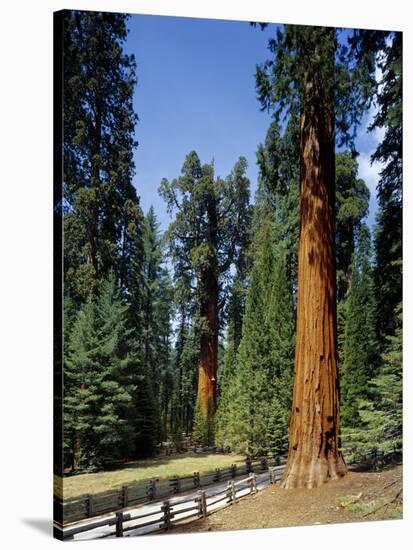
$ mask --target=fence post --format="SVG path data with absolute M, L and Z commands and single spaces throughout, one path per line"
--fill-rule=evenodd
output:
M 116 537 L 123 537 L 123 512 L 116 512 Z
M 151 500 L 155 499 L 156 495 L 156 484 L 155 480 L 151 479 L 148 484 L 147 493 L 149 500 Z
M 194 487 L 200 487 L 200 476 L 199 472 L 194 472 L 193 477 Z
M 215 470 L 214 479 L 213 477 L 214 482 L 220 481 L 221 477 L 221 473 L 219 468 L 216 468 Z
M 88 517 L 90 517 L 94 514 L 94 510 L 93 495 L 89 494 L 86 498 L 87 498 L 87 503 Z
M 204 518 L 206 518 L 207 514 L 206 501 L 206 495 L 205 491 L 199 491 L 197 499 L 198 505 L 198 514 Z
M 251 473 L 250 478 L 249 476 L 250 484 L 250 494 L 255 493 L 257 492 L 256 477 L 255 473 Z
M 228 502 L 233 503 L 237 502 L 236 501 L 236 492 L 235 485 L 233 480 L 229 480 L 227 484 L 227 490 Z
M 201 510 L 203 518 L 205 518 L 207 515 L 207 508 L 206 493 L 204 489 L 200 494 Z
M 170 479 L 171 484 L 173 488 L 173 493 L 175 494 L 179 493 L 180 487 L 180 481 L 178 476 L 174 476 L 174 477 Z
M 231 475 L 233 478 L 236 477 L 237 471 L 237 465 L 235 464 L 231 464 Z
M 232 499 L 231 487 L 231 483 L 229 480 L 227 483 L 226 494 L 227 500 L 228 498 L 227 503 L 231 503 Z
M 171 526 L 171 519 L 173 516 L 171 513 L 170 501 L 164 501 L 162 508 L 161 506 L 161 510 L 163 513 L 163 524 L 159 526 L 161 527 L 159 528 L 165 528 L 163 529 L 169 530 Z
M 270 482 L 271 484 L 275 484 L 275 472 L 274 468 L 270 468 L 269 470 L 270 476 Z
M 122 487 L 122 505 L 124 508 L 128 506 L 128 487 L 129 486 L 125 485 L 123 486 Z

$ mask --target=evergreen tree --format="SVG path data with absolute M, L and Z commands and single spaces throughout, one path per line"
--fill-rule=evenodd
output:
M 142 221 L 142 215 L 132 179 L 134 171 L 133 152 L 136 145 L 134 131 L 137 117 L 133 110 L 132 100 L 136 78 L 134 57 L 124 54 L 123 47 L 127 34 L 126 24 L 127 16 L 113 13 L 66 11 L 64 15 L 64 148 L 63 152 L 64 164 L 63 186 L 64 204 L 64 273 L 67 292 L 80 304 L 92 292 L 99 292 L 99 282 L 113 269 L 121 287 L 127 288 L 129 267 L 136 247 Z
M 80 310 L 74 323 L 67 347 L 65 371 L 64 403 L 65 417 L 65 447 L 76 466 L 87 469 L 101 467 L 122 457 L 122 451 L 131 451 L 130 441 L 133 437 L 133 429 L 131 423 L 133 395 L 136 390 L 137 378 L 133 358 L 128 347 L 129 330 L 127 328 L 126 307 L 122 302 L 115 284 L 114 276 L 110 275 L 109 279 L 103 283 L 101 293 L 94 301 L 90 297 Z
M 279 238 L 274 222 L 269 218 L 264 223 L 256 237 L 260 245 L 255 248 L 256 258 L 252 269 L 248 291 L 242 337 L 236 362 L 231 348 L 226 358 L 224 383 L 218 411 L 217 432 L 220 441 L 236 450 L 258 454 L 268 451 L 279 452 L 285 451 L 292 376 L 292 363 L 294 340 L 294 329 L 291 299 L 286 277 L 285 254 L 277 242 Z M 280 428 L 281 437 L 271 431 L 276 425 Z
M 272 109 L 276 118 L 300 115 L 300 230 L 298 264 L 297 328 L 294 389 L 291 416 L 288 460 L 282 483 L 283 487 L 312 487 L 345 474 L 346 469 L 339 446 L 340 431 L 337 357 L 336 268 L 334 222 L 335 224 L 335 137 L 339 145 L 352 144 L 352 131 L 360 120 L 364 110 L 371 102 L 366 90 L 374 65 L 367 71 L 369 79 L 361 78 L 346 60 L 347 49 L 340 41 L 334 28 L 285 25 L 277 28 L 276 37 L 268 44 L 274 58 L 257 68 L 256 78 L 258 94 L 263 109 Z
M 398 305 L 402 299 L 402 33 L 394 33 L 389 39 L 391 44 L 385 46 L 383 55 L 379 62 L 383 75 L 380 90 L 377 97 L 378 111 L 371 128 L 385 128 L 384 138 L 372 157 L 372 161 L 380 161 L 385 165 L 380 174 L 378 185 L 378 210 L 375 241 L 376 268 L 374 272 L 376 291 L 378 298 L 377 326 L 379 335 L 386 348 L 386 336 L 395 334 L 396 329 L 399 325 L 399 319 L 394 315 Z
M 364 181 L 357 177 L 358 165 L 356 157 L 349 151 L 336 153 L 336 239 L 337 285 L 337 298 L 339 302 L 346 297 L 350 280 L 352 260 L 355 247 L 356 238 L 360 230 L 363 221 L 368 213 L 370 193 Z
M 384 128 L 384 137 L 371 158 L 372 162 L 378 161 L 383 164 L 377 188 L 378 207 L 375 235 L 375 266 L 374 275 L 378 309 L 376 320 L 379 342 L 383 349 L 387 346 L 387 335 L 393 335 L 398 324 L 398 320 L 394 313 L 402 298 L 402 125 L 402 32 L 356 30 L 350 42 L 352 59 L 356 61 L 359 71 L 364 73 L 370 69 L 366 65 L 372 65 L 381 76 L 379 81 L 374 80 L 371 84 L 370 94 L 378 108 L 369 130 Z
M 365 454 L 374 449 L 385 452 L 401 451 L 402 447 L 403 425 L 403 402 L 402 387 L 403 383 L 402 376 L 403 372 L 402 361 L 402 318 L 401 313 L 402 309 L 401 304 L 396 308 L 395 316 L 398 320 L 395 334 L 387 337 L 387 345 L 382 356 L 382 365 L 374 377 L 369 381 L 368 393 L 357 401 L 359 422 L 357 427 L 346 430 L 346 434 L 351 451 L 350 459 L 357 460 L 364 458 Z
M 344 350 L 345 342 L 346 319 L 348 310 L 347 303 L 352 264 L 356 243 L 368 211 L 370 193 L 364 181 L 357 177 L 358 169 L 357 157 L 350 151 L 336 153 L 336 227 L 335 231 L 336 249 L 337 283 L 337 343 L 339 364 L 344 368 L 345 356 Z
M 265 143 L 259 146 L 257 153 L 257 161 L 259 168 L 259 183 L 253 213 L 252 230 L 253 236 L 248 251 L 248 266 L 252 265 L 252 272 L 248 277 L 247 300 L 252 304 L 245 319 L 249 324 L 242 337 L 244 353 L 247 345 L 245 339 L 254 339 L 251 334 L 256 329 L 261 335 L 258 340 L 266 340 L 275 328 L 262 325 L 264 317 L 271 316 L 271 312 L 265 312 L 266 304 L 260 301 L 258 306 L 252 295 L 257 292 L 258 260 L 261 256 L 266 242 L 269 262 L 278 273 L 270 276 L 267 282 L 261 281 L 261 291 L 266 296 L 271 293 L 266 284 L 273 285 L 272 292 L 278 293 L 273 299 L 282 301 L 285 306 L 271 309 L 277 313 L 273 322 L 286 328 L 284 338 L 275 335 L 272 341 L 256 350 L 260 358 L 258 364 L 271 362 L 268 368 L 274 375 L 259 402 L 261 410 L 265 411 L 265 428 L 267 432 L 260 450 L 280 453 L 286 451 L 287 425 L 291 400 L 291 378 L 292 374 L 291 359 L 287 350 L 291 353 L 294 345 L 294 305 L 297 270 L 299 144 L 296 118 L 292 118 L 281 136 L 277 120 L 273 120 L 268 130 Z M 224 369 L 221 379 L 219 404 L 217 418 L 217 437 L 219 441 L 245 451 L 256 436 L 253 432 L 260 432 L 262 426 L 245 428 L 243 406 L 248 407 L 248 403 L 242 403 L 242 399 L 250 402 L 252 395 L 244 385 L 245 371 L 254 381 L 255 372 L 249 372 L 253 366 L 242 364 L 232 336 L 232 319 L 230 316 Z M 258 327 L 254 329 L 251 319 L 253 315 Z M 283 362 L 285 367 L 277 369 L 276 365 Z M 250 432 L 243 435 L 244 428 Z M 259 452 L 258 446 L 253 452 Z
M 370 237 L 368 228 L 364 225 L 361 229 L 357 247 L 352 265 L 350 287 L 346 307 L 347 312 L 345 330 L 344 353 L 344 360 L 341 373 L 341 388 L 342 420 L 344 428 L 352 428 L 360 425 L 360 418 L 358 414 L 358 404 L 359 400 L 368 396 L 368 383 L 376 373 L 378 364 L 376 335 L 375 328 L 375 300 L 371 264 Z
M 162 437 L 166 437 L 167 428 L 162 422 L 162 417 L 166 421 L 170 397 L 165 384 L 170 378 L 170 346 L 172 307 L 172 290 L 168 271 L 163 264 L 164 258 L 159 227 L 153 207 L 151 207 L 144 221 L 143 230 L 143 252 L 142 273 L 141 277 L 137 273 L 137 279 L 141 278 L 142 287 L 138 292 L 138 296 L 141 300 L 141 306 L 134 315 L 135 323 L 141 318 L 141 326 L 135 328 L 135 334 L 137 350 L 142 349 L 141 360 L 141 383 L 135 396 L 136 424 L 138 435 L 136 442 L 136 451 L 139 456 L 148 456 L 154 454 L 157 445 Z
M 249 215 L 249 181 L 245 174 L 247 166 L 246 161 L 243 157 L 239 159 L 230 175 L 225 179 L 215 178 L 213 164 L 201 165 L 198 155 L 193 151 L 187 156 L 182 169 L 182 175 L 171 182 L 163 179 L 159 190 L 166 202 L 170 212 L 176 211 L 175 220 L 171 223 L 168 232 L 171 253 L 176 273 L 195 292 L 199 321 L 200 354 L 199 359 L 197 405 L 196 409 L 202 418 L 197 419 L 197 433 L 213 433 L 206 426 L 213 423 L 213 417 L 215 413 L 218 357 L 218 337 L 221 311 L 223 307 L 231 266 L 236 263 L 244 238 L 245 229 Z M 200 427 L 203 422 L 206 429 Z
M 238 381 L 236 377 L 237 371 L 237 355 L 234 338 L 229 335 L 226 344 L 222 373 L 219 379 L 219 395 L 215 426 L 215 431 L 216 443 L 232 447 L 232 450 L 239 447 L 239 435 L 235 420 L 235 404 L 241 390 L 237 383 Z

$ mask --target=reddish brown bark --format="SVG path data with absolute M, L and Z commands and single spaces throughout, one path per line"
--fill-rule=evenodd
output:
M 216 400 L 216 389 L 218 346 L 218 287 L 215 273 L 210 273 L 206 275 L 206 279 L 204 284 L 205 294 L 201 304 L 201 316 L 206 324 L 203 328 L 200 340 L 200 355 L 198 385 L 198 399 L 204 416 L 207 416 L 208 410 L 208 406 L 210 414 L 215 412 Z
M 300 234 L 299 240 L 297 326 L 293 398 L 289 432 L 289 455 L 281 486 L 286 488 L 299 487 L 315 487 L 329 480 L 345 475 L 346 467 L 339 446 L 339 388 L 337 354 L 336 289 L 334 224 L 335 193 L 333 111 L 321 101 L 319 107 L 303 113 L 301 119 Z

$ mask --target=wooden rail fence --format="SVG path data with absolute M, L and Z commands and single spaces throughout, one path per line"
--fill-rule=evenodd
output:
M 61 511 L 60 517 L 63 517 L 63 526 L 85 519 L 103 515 L 148 502 L 164 499 L 169 496 L 175 495 L 199 488 L 254 472 L 265 472 L 269 467 L 278 465 L 282 462 L 279 456 L 271 459 L 265 457 L 254 461 L 247 459 L 244 464 L 233 464 L 229 467 L 204 473 L 195 472 L 191 475 L 181 477 L 177 476 L 167 479 L 154 479 L 146 480 L 96 494 L 88 494 L 77 497 L 62 500 L 55 496 L 55 504 Z
M 79 500 L 78 508 L 82 511 L 80 519 L 116 512 L 115 514 L 95 522 L 74 526 L 57 526 L 64 540 L 72 538 L 77 534 L 86 532 L 105 526 L 114 526 L 114 531 L 109 532 L 101 537 L 115 536 L 122 537 L 124 532 L 155 526 L 154 530 L 168 530 L 176 523 L 196 517 L 206 517 L 211 511 L 212 506 L 225 501 L 225 506 L 235 503 L 239 497 L 257 492 L 257 484 L 269 480 L 262 477 L 257 482 L 257 474 L 268 472 L 270 484 L 274 484 L 281 478 L 284 467 L 279 457 L 271 459 L 264 458 L 254 462 L 248 459 L 241 467 L 234 464 L 227 468 L 200 475 L 198 471 L 192 476 L 176 477 L 160 482 L 151 479 L 144 485 L 145 493 L 139 492 L 142 484 L 126 486 L 116 492 L 116 502 L 121 510 L 113 510 L 113 491 L 89 496 Z M 136 515 L 126 513 L 121 509 L 137 504 L 153 501 L 163 495 L 161 491 L 168 491 L 168 495 L 175 495 L 194 487 L 199 489 L 196 496 L 174 503 L 169 500 L 162 500 L 159 507 L 154 511 Z M 395 458 L 400 459 L 400 452 L 383 453 L 373 449 L 365 454 L 364 460 L 369 461 L 371 469 L 377 469 Z M 209 497 L 203 487 L 218 482 L 227 479 L 227 487 Z M 132 521 L 136 522 L 144 519 L 148 520 L 142 523 L 124 526 Z M 73 508 L 75 512 L 65 516 L 71 518 L 76 517 L 77 508 Z M 235 478 L 242 475 L 248 476 L 235 482 Z M 250 492 L 240 495 L 238 494 L 248 488 Z M 73 506 L 73 501 L 69 501 L 64 506 Z M 185 504 L 189 504 L 183 508 L 176 508 Z M 191 484 L 185 483 L 191 479 Z
M 91 531 L 104 526 L 114 526 L 114 529 L 98 537 L 103 538 L 112 536 L 123 537 L 125 532 L 145 529 L 153 527 L 150 531 L 169 530 L 175 525 L 180 522 L 195 518 L 204 518 L 210 513 L 217 509 L 216 505 L 223 502 L 225 506 L 233 504 L 240 498 L 257 492 L 257 473 L 251 472 L 247 477 L 238 481 L 228 480 L 226 488 L 212 495 L 207 495 L 205 490 L 198 491 L 196 496 L 174 503 L 167 500 L 163 501 L 157 509 L 147 513 L 135 515 L 121 511 L 117 512 L 112 516 L 97 522 L 81 525 L 63 530 L 63 540 L 72 539 L 75 535 Z M 269 467 L 270 483 L 274 483 L 281 477 L 284 465 Z M 127 525 L 133 521 L 134 525 Z

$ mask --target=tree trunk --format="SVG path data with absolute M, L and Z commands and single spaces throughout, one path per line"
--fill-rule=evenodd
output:
M 205 417 L 214 413 L 216 404 L 216 386 L 217 370 L 218 348 L 218 285 L 216 277 L 211 270 L 205 276 L 205 281 L 203 285 L 204 291 L 204 296 L 202 300 L 200 313 L 204 324 L 201 331 L 200 346 L 200 355 L 198 385 L 198 399 L 202 412 Z
M 311 108 L 305 108 L 301 117 L 300 227 L 298 266 L 297 332 L 296 341 L 294 387 L 289 432 L 289 456 L 281 484 L 283 488 L 304 487 L 316 487 L 328 480 L 346 475 L 346 467 L 340 450 L 339 425 L 339 388 L 337 352 L 336 285 L 334 217 L 335 213 L 334 121 L 332 108 L 323 100 Z M 307 82 L 309 88 L 314 84 Z

